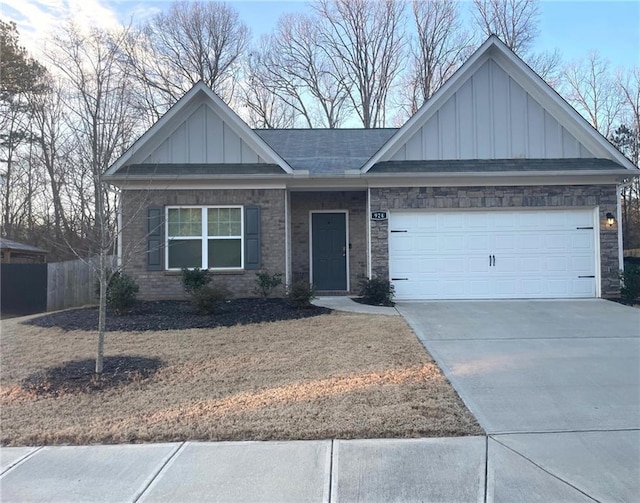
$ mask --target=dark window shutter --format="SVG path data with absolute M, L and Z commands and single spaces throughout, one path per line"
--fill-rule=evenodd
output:
M 163 270 L 164 252 L 163 232 L 164 228 L 163 215 L 164 209 L 161 207 L 149 207 L 147 210 L 147 270 Z
M 261 268 L 261 240 L 260 207 L 254 206 L 245 206 L 245 225 L 244 229 L 245 251 L 245 269 L 250 270 L 256 270 Z

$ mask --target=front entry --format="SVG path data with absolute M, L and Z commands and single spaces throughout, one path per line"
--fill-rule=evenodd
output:
M 327 291 L 348 291 L 347 278 L 347 254 L 348 256 L 346 233 L 346 212 L 311 212 L 311 270 L 312 282 L 316 290 Z

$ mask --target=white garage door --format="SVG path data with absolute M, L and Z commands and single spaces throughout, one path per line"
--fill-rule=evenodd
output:
M 389 245 L 390 277 L 394 285 L 397 299 L 481 299 L 518 298 L 575 298 L 596 296 L 595 222 L 596 211 L 582 210 L 405 212 L 391 212 L 389 226 Z

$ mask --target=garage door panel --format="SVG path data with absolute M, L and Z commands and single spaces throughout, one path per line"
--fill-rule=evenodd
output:
M 558 273 L 566 273 L 570 270 L 569 267 L 570 260 L 569 257 L 563 256 L 547 256 L 544 260 L 544 269 L 549 272 Z
M 441 243 L 439 250 L 448 253 L 458 253 L 464 249 L 464 234 L 451 234 L 449 235 L 441 236 L 438 241 Z
M 523 274 L 537 274 L 541 273 L 543 269 L 542 264 L 542 257 L 538 256 L 527 256 L 519 258 L 517 261 L 517 269 L 511 271 L 509 272 L 515 273 L 519 272 Z
M 486 255 L 483 254 L 481 257 L 472 257 L 468 258 L 467 263 L 468 266 L 467 271 L 470 273 L 489 273 L 489 259 L 488 254 Z
M 593 248 L 593 234 L 592 232 L 588 234 L 584 232 L 579 232 L 571 236 L 571 245 L 570 245 L 573 250 L 586 250 L 591 251 Z
M 475 298 L 484 296 L 490 293 L 491 289 L 491 282 L 489 278 L 483 279 L 474 279 L 469 281 L 469 292 L 471 296 Z
M 438 230 L 445 230 L 465 229 L 465 215 L 462 213 L 440 213 L 437 217 L 437 226 Z
M 494 234 L 493 244 L 493 248 L 496 252 L 507 251 L 511 251 L 517 249 L 517 236 L 510 234 L 502 233 Z
M 529 298 L 578 297 L 592 297 L 596 295 L 596 278 L 594 210 L 478 211 L 422 212 L 391 212 L 390 229 L 401 229 L 407 232 L 391 233 L 389 240 L 390 272 L 392 278 L 407 278 L 407 281 L 394 281 L 397 299 Z M 495 264 L 490 264 L 489 256 L 495 257 Z M 578 276 L 595 276 L 591 278 L 578 278 Z
M 571 257 L 570 262 L 570 270 L 571 272 L 583 275 L 594 275 L 594 266 L 592 257 L 587 255 L 577 256 Z
M 465 250 L 470 251 L 482 251 L 488 253 L 491 248 L 490 244 L 490 237 L 485 231 L 481 234 L 477 233 L 471 233 L 466 235 L 464 239 L 465 239 L 463 251 Z

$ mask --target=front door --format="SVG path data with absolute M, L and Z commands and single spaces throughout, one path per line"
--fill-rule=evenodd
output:
M 318 290 L 330 290 L 347 291 L 347 253 L 346 230 L 346 213 L 312 213 L 312 231 L 311 235 L 312 243 L 312 280 L 314 287 Z

